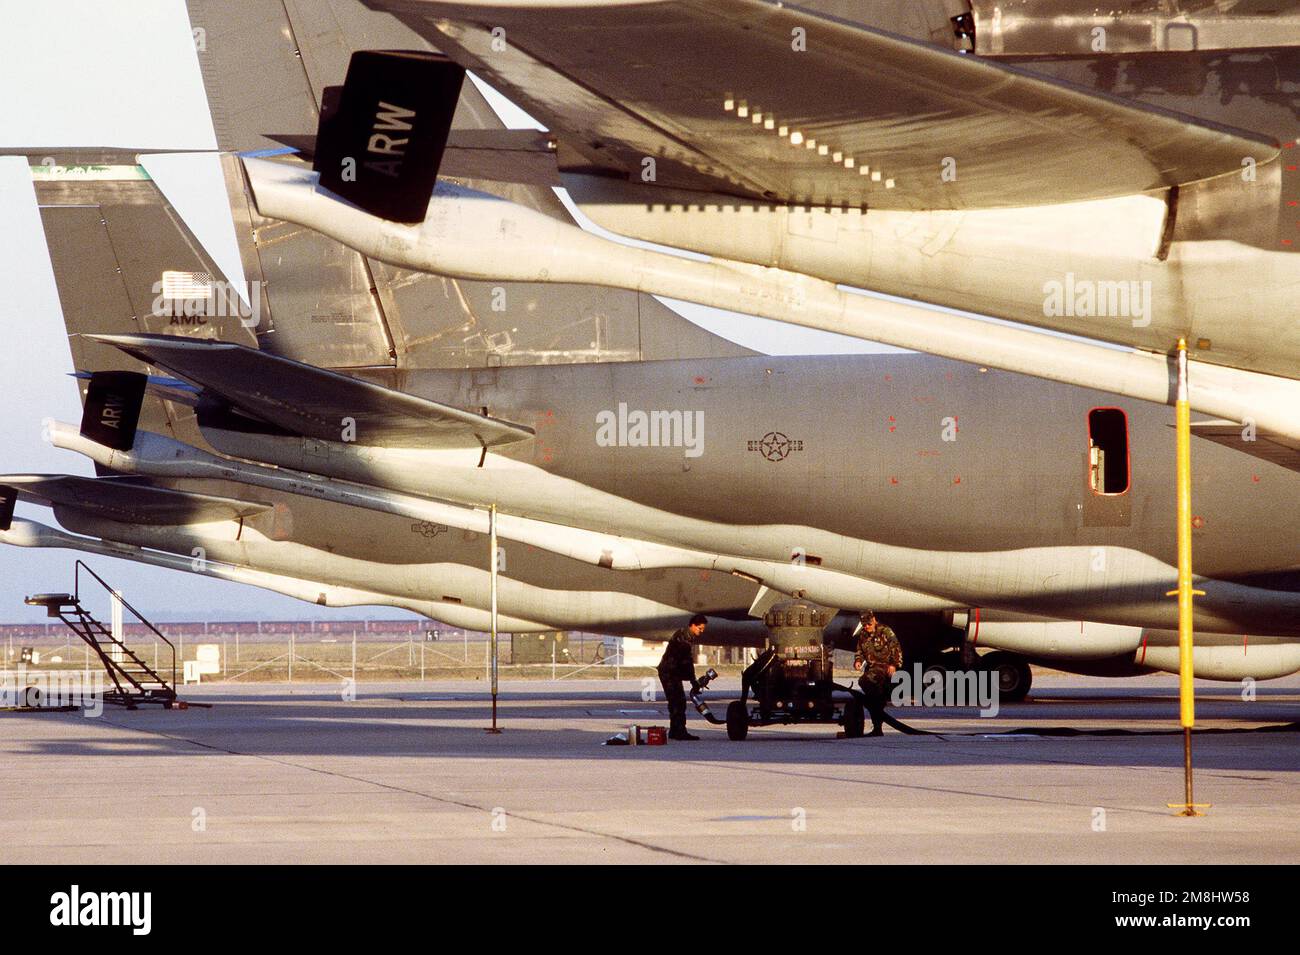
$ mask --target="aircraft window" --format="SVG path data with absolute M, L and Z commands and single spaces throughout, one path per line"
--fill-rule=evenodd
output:
M 1129 489 L 1129 446 L 1126 414 L 1119 408 L 1098 408 L 1090 411 L 1088 416 L 1089 438 L 1089 483 L 1093 492 L 1099 494 L 1123 494 Z

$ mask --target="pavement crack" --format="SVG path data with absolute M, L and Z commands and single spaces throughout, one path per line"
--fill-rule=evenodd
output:
M 201 748 L 229 755 L 256 759 L 320 775 L 362 783 L 393 792 L 414 796 L 442 804 L 491 814 L 493 808 L 387 783 L 361 776 L 313 766 L 274 756 L 245 752 L 187 737 L 115 722 L 101 717 L 102 722 L 117 728 L 185 743 Z M 612 840 L 649 851 L 688 861 L 729 865 L 727 861 L 673 849 L 631 837 L 540 818 L 520 813 L 507 813 L 507 816 L 537 825 L 579 834 Z

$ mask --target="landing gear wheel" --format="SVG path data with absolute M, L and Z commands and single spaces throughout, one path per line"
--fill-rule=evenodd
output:
M 731 702 L 728 706 L 726 714 L 726 725 L 728 738 L 733 741 L 742 741 L 746 739 L 749 726 L 749 719 L 748 710 L 744 701 L 738 700 Z
M 923 662 L 923 674 L 932 671 L 938 672 L 942 676 L 949 672 L 960 672 L 966 669 L 962 662 L 960 651 L 948 651 L 931 658 Z
M 942 653 L 937 660 L 937 664 L 940 669 L 945 672 L 960 672 L 967 669 L 962 659 L 962 655 L 960 651 L 955 650 Z
M 865 713 L 863 703 L 855 697 L 845 704 L 842 723 L 844 732 L 846 738 L 861 738 L 864 734 Z
M 1015 654 L 1003 651 L 997 651 L 981 658 L 981 666 L 995 673 L 998 681 L 998 688 L 1000 699 L 1005 702 L 1022 702 L 1028 694 L 1032 681 L 1032 671 L 1027 661 Z
M 922 681 L 926 679 L 931 672 L 938 674 L 940 687 L 945 685 L 946 673 L 962 673 L 965 669 L 959 651 L 947 651 L 923 662 Z M 914 701 L 920 702 L 924 683 L 921 682 L 912 687 L 912 696 Z

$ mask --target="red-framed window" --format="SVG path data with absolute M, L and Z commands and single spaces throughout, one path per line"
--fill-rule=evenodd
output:
M 1092 408 L 1088 413 L 1089 454 L 1087 476 L 1089 487 L 1094 494 L 1108 496 L 1126 494 L 1130 488 L 1131 476 L 1129 431 L 1126 413 L 1121 408 L 1111 407 Z

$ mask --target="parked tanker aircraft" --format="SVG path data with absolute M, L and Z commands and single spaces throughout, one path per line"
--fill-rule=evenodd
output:
M 1293 455 L 1300 444 L 1300 341 L 1288 313 L 1300 285 L 1295 139 L 1300 128 L 1300 10 L 1295 3 L 1118 3 L 1101 12 L 1081 0 L 1027 0 L 1016 4 L 934 0 L 856 4 L 819 0 L 800 5 L 752 0 L 366 0 L 372 9 L 389 11 L 461 67 L 472 69 L 545 125 L 548 139 L 533 154 L 593 221 L 616 234 L 709 255 L 705 262 L 627 248 L 473 195 L 413 177 L 402 213 L 375 216 L 375 194 L 391 194 L 390 177 L 367 171 L 365 160 L 394 160 L 368 126 L 301 177 L 261 160 L 246 162 L 261 213 L 309 225 L 385 261 L 437 273 L 481 278 L 579 282 L 634 288 L 1161 402 L 1170 395 L 1167 355 L 1181 337 L 1192 347 L 1191 406 L 1216 418 L 1252 424 L 1262 441 L 1241 449 Z M 845 285 L 1131 346 L 1135 352 L 1102 348 L 889 302 L 864 301 Z M 449 64 L 430 63 L 424 83 L 385 82 L 380 68 L 365 79 L 397 106 L 435 115 Z M 353 154 L 363 160 L 356 180 L 342 182 L 336 160 Z M 318 184 L 350 203 L 330 203 Z
M 188 386 L 207 451 L 151 431 L 131 433 L 128 389 L 151 381 L 118 372 L 94 377 L 82 426 L 50 425 L 52 442 L 90 457 L 113 477 L 9 476 L 0 480 L 24 499 L 53 505 L 59 522 L 80 539 L 18 522 L 2 538 L 11 543 L 69 547 L 86 540 L 111 542 L 120 556 L 178 555 L 202 573 L 208 560 L 298 582 L 297 592 L 269 579 L 246 581 L 328 603 L 390 603 L 466 627 L 486 624 L 485 500 L 497 503 L 506 557 L 501 626 L 516 630 L 567 628 L 661 636 L 689 609 L 712 612 L 723 640 L 755 643 L 760 633 L 749 612 L 770 594 L 799 594 L 820 604 L 896 613 L 915 655 L 932 655 L 962 638 L 1105 673 L 1173 666 L 1170 521 L 1173 502 L 1165 475 L 1173 440 L 1164 409 L 921 355 L 677 360 L 662 362 L 406 372 L 403 392 L 380 385 L 383 373 L 346 377 L 236 344 L 167 335 L 97 336 L 172 377 L 152 379 L 176 393 Z M 1293 560 L 1296 529 L 1278 504 L 1297 491 L 1294 472 L 1212 444 L 1200 456 L 1208 490 L 1199 501 L 1198 547 L 1206 596 L 1199 604 L 1198 666 L 1203 675 L 1267 677 L 1300 668 Z M 356 422 L 355 441 L 330 440 L 345 416 Z
M 65 546 L 222 576 L 329 604 L 374 603 L 405 607 L 464 627 L 487 627 L 486 504 L 498 505 L 503 546 L 502 627 L 663 635 L 699 609 L 716 619 L 710 636 L 757 643 L 761 608 L 788 593 L 847 610 L 871 606 L 895 620 L 912 657 L 930 659 L 962 643 L 1017 652 L 986 656 L 1012 691 L 1027 689 L 1027 659 L 1113 675 L 1175 668 L 1172 512 L 1172 434 L 1161 406 L 923 355 L 783 359 L 754 355 L 692 327 L 644 293 L 438 278 L 401 268 L 400 245 L 351 252 L 334 240 L 263 217 L 278 192 L 338 212 L 370 227 L 381 218 L 320 193 L 303 166 L 244 159 L 258 202 L 249 204 L 236 160 L 222 164 L 240 244 L 239 266 L 260 280 L 233 314 L 169 314 L 155 304 L 167 277 L 230 276 L 155 190 L 167 178 L 157 160 L 99 156 L 91 173 L 61 162 L 34 170 L 60 291 L 88 403 L 81 427 L 51 424 L 50 439 L 97 462 L 100 478 L 17 474 L 1 480 L 13 497 L 51 505 L 66 532 L 14 518 L 0 540 L 32 546 Z M 1198 456 L 1198 562 L 1202 574 L 1196 671 L 1223 679 L 1277 676 L 1300 668 L 1293 532 L 1283 515 L 1297 475 L 1281 463 L 1209 444 Z M 487 125 L 473 86 L 463 86 L 442 167 L 516 174 L 528 143 L 468 134 Z M 525 210 L 560 228 L 575 228 L 544 187 L 475 182 L 439 183 L 440 195 Z M 486 277 L 502 261 L 502 247 L 474 246 L 474 228 L 465 229 Z M 124 259 L 111 253 L 147 237 L 159 250 Z M 306 40 L 298 69 L 330 75 Z M 85 280 L 97 262 L 118 270 L 114 285 Z M 511 304 L 503 314 L 490 307 L 499 289 Z M 325 230 L 359 246 L 353 228 Z M 300 30 L 325 49 L 330 37 Z M 270 128 L 292 140 L 293 123 Z

